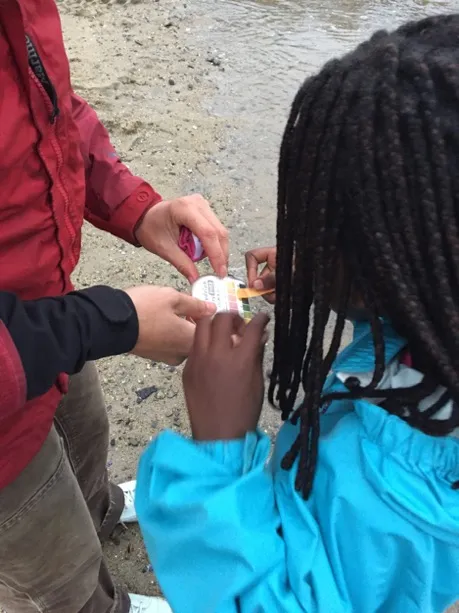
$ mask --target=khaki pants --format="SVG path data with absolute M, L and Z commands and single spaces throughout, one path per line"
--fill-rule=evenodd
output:
M 108 445 L 108 420 L 96 368 L 93 364 L 87 364 L 81 373 L 72 377 L 68 393 L 57 410 L 53 428 L 39 453 L 15 481 L 0 491 L 0 607 L 11 613 L 128 613 L 130 606 L 128 595 L 115 587 L 103 559 L 100 540 L 109 536 L 119 519 L 124 503 L 122 490 L 108 482 L 106 469 Z

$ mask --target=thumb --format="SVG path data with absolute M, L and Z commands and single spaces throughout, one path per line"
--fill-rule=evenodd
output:
M 171 264 L 191 283 L 197 279 L 199 275 L 195 265 L 179 246 L 173 243 L 167 248 L 161 256 L 162 257 Z
M 175 308 L 175 313 L 180 316 L 196 320 L 206 317 L 212 316 L 216 311 L 216 306 L 212 303 L 203 301 L 185 294 L 179 294 L 179 296 Z
M 276 285 L 276 280 L 275 273 L 271 272 L 266 269 L 260 274 L 260 276 L 254 281 L 253 285 L 254 289 L 261 290 L 275 289 Z

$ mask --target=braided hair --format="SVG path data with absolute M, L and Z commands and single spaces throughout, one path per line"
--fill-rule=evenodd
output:
M 320 408 L 327 399 L 321 394 L 325 379 L 338 352 L 348 310 L 356 291 L 370 317 L 375 356 L 375 368 L 371 384 L 332 397 L 384 397 L 383 407 L 430 435 L 442 436 L 459 427 L 459 14 L 433 17 L 405 25 L 391 33 L 382 30 L 342 59 L 328 62 L 319 74 L 306 80 L 294 100 L 281 145 L 278 190 L 277 252 L 274 362 L 269 393 L 270 402 L 279 405 L 284 420 L 299 421 L 299 435 L 281 463 L 288 470 L 299 456 L 295 487 L 307 499 L 312 487 L 318 450 Z M 401 331 L 414 355 L 422 355 L 424 380 L 415 387 L 384 391 L 376 389 L 385 370 L 385 351 L 381 317 L 386 315 L 397 330 Z M 431 394 L 439 383 L 445 387 L 455 409 L 448 420 L 430 419 L 436 407 L 424 413 L 416 409 L 420 400 Z M 329 322 L 333 324 L 332 340 L 324 352 L 325 330 Z M 339 283 L 339 303 L 333 318 L 330 304 Z M 296 410 L 295 403 L 301 385 L 305 398 Z

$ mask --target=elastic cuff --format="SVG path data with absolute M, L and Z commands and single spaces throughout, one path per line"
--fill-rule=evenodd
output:
M 127 353 L 133 349 L 137 342 L 139 333 L 139 326 L 137 314 L 134 303 L 128 294 L 124 291 L 103 286 L 95 286 L 72 294 L 79 299 L 84 299 L 95 307 L 102 317 L 90 318 L 93 328 L 90 350 L 87 356 L 87 360 L 94 360 L 113 355 Z
M 270 446 L 270 441 L 263 433 L 257 430 L 256 432 L 251 432 L 247 433 L 244 439 L 240 439 L 225 441 L 196 442 L 195 444 L 215 461 L 231 470 L 235 474 L 242 475 L 251 471 L 261 458 L 265 458 L 266 445 Z

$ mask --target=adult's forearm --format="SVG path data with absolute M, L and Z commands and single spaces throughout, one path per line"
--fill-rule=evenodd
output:
M 30 301 L 21 301 L 15 294 L 0 291 L 0 369 L 8 379 L 3 382 L 3 390 L 9 389 L 9 395 L 22 394 L 27 400 L 45 393 L 53 384 L 60 373 L 72 374 L 79 371 L 87 361 L 130 351 L 136 343 L 138 335 L 138 321 L 133 303 L 125 291 L 99 286 L 55 298 L 46 298 Z M 18 389 L 14 392 L 14 385 L 25 385 L 24 393 Z M 4 395 L 0 389 L 0 407 Z

